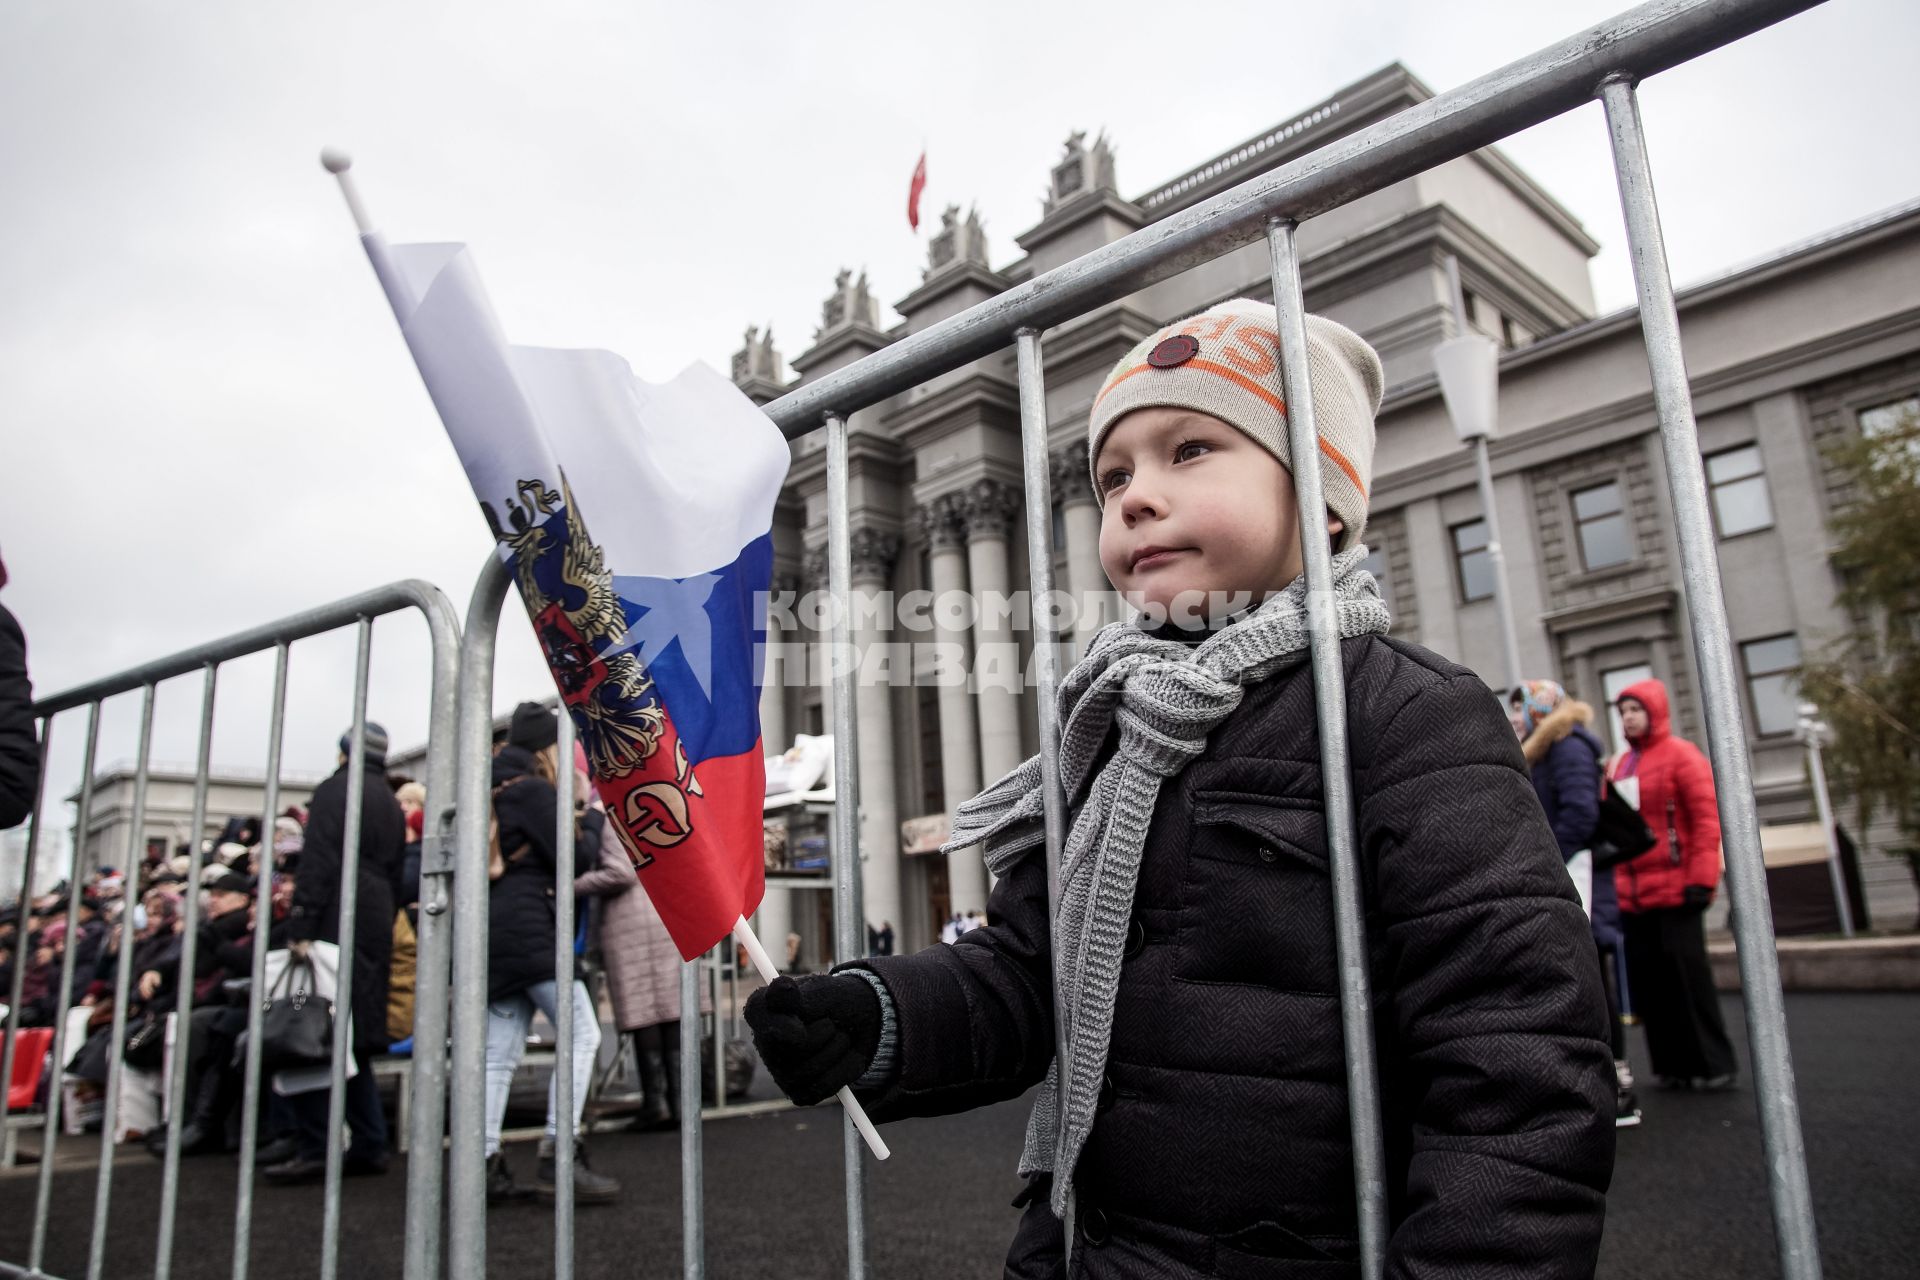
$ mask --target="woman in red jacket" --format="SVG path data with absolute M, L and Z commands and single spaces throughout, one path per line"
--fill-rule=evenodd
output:
M 1609 774 L 1613 780 L 1637 779 L 1639 811 L 1656 838 L 1653 848 L 1615 869 L 1615 883 L 1623 917 L 1630 990 L 1644 1025 L 1655 1081 L 1668 1088 L 1726 1089 L 1735 1085 L 1737 1062 L 1723 1022 L 1706 954 L 1703 918 L 1721 875 L 1720 831 L 1714 780 L 1709 762 L 1697 746 L 1671 735 L 1668 695 L 1660 680 L 1646 680 L 1627 687 L 1616 701 L 1630 749 L 1615 760 Z

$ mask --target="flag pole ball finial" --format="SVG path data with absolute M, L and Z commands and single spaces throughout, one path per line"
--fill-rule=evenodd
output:
M 320 152 L 320 163 L 330 173 L 339 174 L 349 169 L 352 163 L 352 156 L 343 149 L 328 146 Z

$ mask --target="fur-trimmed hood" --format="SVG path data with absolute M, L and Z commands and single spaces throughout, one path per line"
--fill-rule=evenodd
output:
M 1552 746 L 1568 737 L 1577 726 L 1590 726 L 1595 715 L 1591 705 L 1575 699 L 1569 699 L 1551 712 L 1522 741 L 1522 750 L 1529 768 L 1537 766 L 1545 759 Z

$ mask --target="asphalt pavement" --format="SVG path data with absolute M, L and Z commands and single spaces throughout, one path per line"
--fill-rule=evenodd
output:
M 1787 1002 L 1825 1270 L 1828 1280 L 1892 1277 L 1920 1273 L 1920 1116 L 1916 1116 L 1915 1064 L 1920 1061 L 1920 994 L 1789 994 Z M 1715 1096 L 1644 1092 L 1645 1125 L 1622 1133 L 1599 1275 L 1615 1280 L 1777 1275 L 1757 1117 L 1744 1063 L 1740 1090 Z M 719 1280 L 808 1280 L 846 1275 L 841 1122 L 836 1110 L 822 1108 L 710 1122 L 704 1145 L 707 1274 Z M 1018 1212 L 1010 1207 L 1026 1106 L 1016 1102 L 964 1115 L 887 1126 L 894 1157 L 882 1166 L 868 1161 L 870 1274 L 875 1277 L 995 1277 Z M 593 1166 L 625 1184 L 619 1203 L 578 1209 L 575 1274 L 582 1280 L 681 1276 L 680 1155 L 676 1133 L 596 1135 L 590 1147 Z M 183 1280 L 226 1280 L 231 1275 L 234 1162 L 208 1156 L 184 1163 L 173 1276 Z M 344 1187 L 340 1275 L 347 1280 L 398 1278 L 404 1229 L 404 1169 L 398 1161 L 385 1177 L 348 1180 Z M 257 1191 L 252 1275 L 268 1280 L 317 1274 L 321 1209 L 320 1189 L 262 1187 Z M 106 1276 L 152 1276 L 161 1165 L 139 1150 L 116 1161 Z M 496 1277 L 551 1276 L 554 1245 L 550 1205 L 531 1200 L 494 1208 L 489 1219 L 489 1275 Z M 57 1165 L 48 1270 L 57 1276 L 84 1275 L 96 1169 L 64 1157 Z M 0 1171 L 0 1260 L 25 1260 L 35 1188 L 33 1168 Z M 509 1148 L 522 1179 L 531 1179 L 534 1151 L 530 1142 Z M 1739 1001 L 1727 998 L 1730 1027 L 1740 1027 Z

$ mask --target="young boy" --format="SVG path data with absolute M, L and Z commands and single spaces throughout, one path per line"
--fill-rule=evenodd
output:
M 1075 1277 L 1272 1277 L 1356 1275 L 1357 1222 L 1304 581 L 1272 306 L 1235 299 L 1155 333 L 1120 361 L 1093 404 L 1089 443 L 1107 576 L 1151 622 L 1107 626 L 1060 688 L 1063 770 L 1072 812 L 1057 916 L 1049 920 L 1038 764 L 1032 760 L 959 810 L 953 844 L 982 843 L 998 878 L 986 927 L 915 955 L 863 961 L 799 982 L 784 977 L 750 999 L 746 1013 L 769 1071 L 796 1102 L 813 1103 L 852 1083 L 877 1120 L 950 1113 L 1037 1091 L 1020 1169 L 1030 1180 L 1005 1274 L 1020 1278 L 1064 1275 L 1061 1224 L 1069 1181 L 1076 1194 Z M 1306 318 L 1335 580 L 1386 1146 L 1390 1276 L 1591 1276 L 1613 1157 L 1613 1075 L 1599 975 L 1585 919 L 1497 698 L 1466 669 L 1385 635 L 1389 618 L 1360 560 L 1382 373 L 1374 351 L 1341 325 Z M 1064 1116 L 1055 1105 L 1054 961 L 1067 1036 Z

